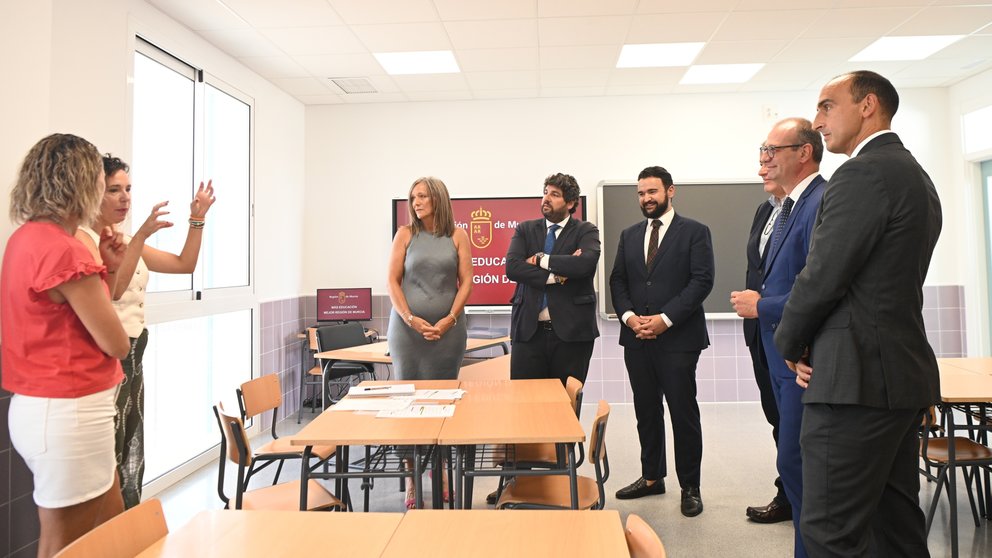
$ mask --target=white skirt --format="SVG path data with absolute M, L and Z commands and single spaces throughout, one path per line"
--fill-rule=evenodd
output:
M 115 447 L 115 388 L 78 398 L 46 398 L 13 394 L 9 410 L 9 428 L 12 445 L 24 460 L 33 474 L 34 489 L 33 498 L 38 506 L 46 508 L 62 508 L 92 500 L 112 488 L 116 468 Z

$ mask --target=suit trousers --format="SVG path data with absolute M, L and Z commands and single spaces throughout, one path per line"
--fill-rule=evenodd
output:
M 766 420 L 772 428 L 772 435 L 777 447 L 779 436 L 779 424 L 780 420 L 778 406 L 772 385 L 766 357 L 763 348 L 760 336 L 755 336 L 749 348 L 755 380 L 758 387 L 761 406 Z M 784 506 L 788 501 L 780 476 L 774 483 L 778 491 L 774 499 Z
M 801 438 L 804 485 L 801 521 L 803 538 L 809 555 L 815 557 L 846 557 L 879 556 L 928 557 L 924 515 L 919 505 L 919 431 L 923 410 L 893 410 L 853 405 L 805 404 Z
M 552 329 L 548 329 L 543 325 L 539 325 L 534 335 L 526 342 L 513 339 L 512 344 L 510 373 L 512 379 L 533 379 L 556 378 L 561 380 L 564 386 L 568 377 L 572 376 L 585 383 L 594 346 L 594 341 L 567 342 L 560 339 Z
M 770 377 L 780 415 L 779 437 L 777 441 L 777 467 L 788 501 L 792 505 L 795 537 L 794 556 L 798 558 L 804 558 L 808 556 L 802 541 L 800 519 L 803 506 L 803 477 L 800 438 L 804 410 L 802 400 L 804 390 L 796 382 L 796 374 L 784 366 L 772 368 Z
M 637 348 L 625 347 L 624 358 L 633 395 L 638 434 L 641 447 L 642 477 L 649 480 L 663 479 L 667 474 L 667 467 L 663 400 L 668 402 L 674 440 L 676 470 L 681 488 L 699 487 L 702 450 L 702 436 L 695 377 L 696 367 L 700 352 L 666 352 L 659 349 L 657 343 L 649 340 Z

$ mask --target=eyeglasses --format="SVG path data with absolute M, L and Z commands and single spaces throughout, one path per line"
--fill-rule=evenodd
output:
M 778 149 L 803 147 L 802 146 L 806 144 L 793 144 L 789 145 L 763 145 L 759 147 L 759 159 L 766 156 L 769 161 L 773 159 Z

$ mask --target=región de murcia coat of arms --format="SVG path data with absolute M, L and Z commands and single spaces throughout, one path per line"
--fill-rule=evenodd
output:
M 483 249 L 489 246 L 492 240 L 492 228 L 491 213 L 480 206 L 478 210 L 471 212 L 470 237 L 472 243 L 476 248 Z

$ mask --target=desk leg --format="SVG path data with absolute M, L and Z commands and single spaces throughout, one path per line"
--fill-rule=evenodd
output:
M 472 509 L 472 505 L 474 485 L 474 476 L 466 476 L 464 479 L 464 487 L 463 491 L 464 497 L 464 509 Z M 473 471 L 475 470 L 476 452 L 476 446 L 474 444 L 466 446 L 467 455 L 466 456 L 466 467 Z
M 434 446 L 432 456 L 432 473 L 431 477 L 432 491 L 432 509 L 443 509 L 442 486 L 443 472 L 443 461 L 441 458 L 440 446 Z
M 507 344 L 508 343 L 503 342 L 505 343 L 501 343 L 500 346 L 502 348 L 504 356 L 505 355 L 509 354 L 509 348 Z
M 416 509 L 424 509 L 423 502 L 423 483 L 421 482 L 423 473 L 421 465 L 420 454 L 420 445 L 413 445 L 413 477 L 410 482 L 414 482 L 416 505 Z
M 302 455 L 302 459 L 300 481 L 300 511 L 307 511 L 308 494 L 309 464 L 311 456 L 312 446 L 306 446 Z
M 453 500 L 455 509 L 463 509 L 463 503 L 461 499 L 463 492 L 463 473 L 464 445 L 460 445 L 456 447 L 455 459 L 454 480 L 452 488 L 452 493 L 450 496 Z
M 948 420 L 948 464 L 947 468 L 948 476 L 948 497 L 950 509 L 951 549 L 951 554 L 953 558 L 958 558 L 958 530 L 956 492 L 956 474 L 955 465 L 956 461 L 955 452 L 955 422 L 953 405 L 949 405 L 947 414 Z
M 569 443 L 570 444 L 565 444 L 567 455 L 567 463 L 570 485 L 571 509 L 577 510 L 579 506 L 578 501 L 576 462 L 575 456 L 574 445 Z

